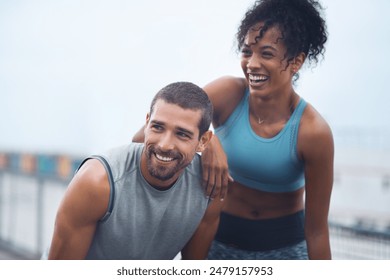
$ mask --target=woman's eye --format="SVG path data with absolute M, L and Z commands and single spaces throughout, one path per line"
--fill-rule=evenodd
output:
M 274 57 L 273 53 L 269 52 L 263 52 L 263 54 L 262 55 L 267 58 L 269 58 Z
M 242 49 L 241 52 L 243 56 L 247 56 L 251 55 L 252 51 L 251 53 L 251 50 L 247 49 Z

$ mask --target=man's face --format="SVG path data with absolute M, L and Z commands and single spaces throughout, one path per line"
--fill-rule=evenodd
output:
M 142 156 L 141 167 L 142 173 L 146 180 L 153 186 L 157 188 L 166 188 L 171 186 L 177 179 L 182 171 L 192 160 L 196 152 L 201 151 L 203 146 L 203 137 L 199 141 L 199 130 L 198 126 L 201 116 L 201 110 L 194 110 L 184 109 L 174 104 L 169 104 L 162 100 L 158 100 L 155 104 L 152 115 L 147 117 L 147 123 L 145 129 L 145 147 Z

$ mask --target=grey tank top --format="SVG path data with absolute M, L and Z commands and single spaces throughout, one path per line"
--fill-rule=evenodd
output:
M 177 181 L 170 189 L 163 191 L 157 190 L 148 184 L 141 173 L 140 168 L 141 156 L 144 144 L 131 143 L 131 144 L 113 149 L 103 155 L 90 157 L 99 159 L 106 168 L 110 183 L 110 203 L 106 214 L 98 224 L 93 240 L 86 258 L 91 259 L 173 259 L 181 250 L 193 235 L 205 212 L 208 204 L 208 200 L 205 195 L 204 189 L 201 184 L 201 171 L 200 156 L 196 154 L 190 165 L 186 168 Z

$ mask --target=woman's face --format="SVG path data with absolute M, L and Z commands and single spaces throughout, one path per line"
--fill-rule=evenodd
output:
M 269 97 L 291 90 L 292 86 L 292 79 L 294 72 L 294 65 L 292 62 L 287 68 L 286 48 L 282 39 L 281 33 L 278 27 L 272 27 L 267 30 L 261 39 L 255 39 L 259 36 L 259 32 L 263 25 L 261 22 L 250 29 L 246 37 L 242 50 L 241 65 L 244 73 L 249 85 L 250 91 L 253 94 L 264 97 Z

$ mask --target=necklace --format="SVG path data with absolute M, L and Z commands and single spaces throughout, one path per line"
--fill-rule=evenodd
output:
M 259 117 L 253 112 L 257 118 L 257 122 L 260 126 L 264 121 L 264 119 L 262 119 Z
M 291 95 L 290 102 L 290 107 L 289 105 L 290 113 L 289 118 L 286 120 L 288 121 L 294 111 L 294 97 L 295 96 Z M 257 124 L 259 125 L 263 124 L 266 119 L 264 119 L 260 118 L 252 109 L 252 112 L 256 118 L 257 120 Z

